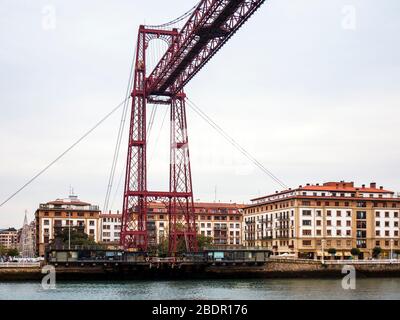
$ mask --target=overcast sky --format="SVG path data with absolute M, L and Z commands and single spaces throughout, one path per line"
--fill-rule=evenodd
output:
M 400 191 L 399 105 L 400 101 L 400 0 L 269 0 L 191 82 L 186 89 L 187 96 L 279 178 L 292 188 L 302 184 L 341 180 L 355 181 L 358 185 L 374 181 L 392 190 Z M 0 0 L 0 149 L 0 203 L 52 160 L 120 102 L 124 96 L 139 24 L 159 24 L 173 19 L 194 5 L 198 0 L 128 0 L 44 1 Z M 105 194 L 121 112 L 119 111 L 41 177 L 0 209 L 0 227 L 21 226 L 25 208 L 31 220 L 38 204 L 68 196 L 70 185 L 81 199 L 102 206 Z M 251 198 L 280 189 L 278 185 L 253 165 L 189 109 L 188 114 L 190 147 L 195 199 L 214 201 L 216 188 L 218 201 L 248 202 Z M 160 132 L 164 109 L 159 109 L 149 143 L 149 189 L 166 189 L 168 185 L 168 122 Z M 124 165 L 126 146 L 125 137 L 111 197 L 113 211 L 122 208 L 122 188 L 116 188 Z

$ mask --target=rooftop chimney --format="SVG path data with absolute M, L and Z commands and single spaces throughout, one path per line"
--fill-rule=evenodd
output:
M 383 190 L 383 186 L 380 186 L 380 190 Z
M 364 185 L 363 183 L 362 188 L 365 188 L 365 184 Z
M 371 182 L 370 184 L 370 188 L 371 188 L 375 189 L 376 187 L 376 183 L 375 182 Z

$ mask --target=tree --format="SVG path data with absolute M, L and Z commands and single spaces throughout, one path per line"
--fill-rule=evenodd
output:
M 14 257 L 19 255 L 19 251 L 15 248 L 11 248 L 7 250 L 6 255 L 9 256 Z
M 199 234 L 198 233 L 197 238 L 198 246 L 199 250 L 202 250 L 203 248 L 211 246 L 212 242 L 213 242 L 213 238 L 211 237 L 209 237 Z
M 394 252 L 397 256 L 398 260 L 400 257 L 400 250 L 399 249 L 395 249 L 397 250 L 394 250 Z
M 358 248 L 352 248 L 350 252 L 351 252 L 352 256 L 356 256 L 358 257 L 361 253 L 360 249 Z
M 380 247 L 375 247 L 374 249 L 373 247 L 373 251 L 372 254 L 374 258 L 380 257 L 378 256 L 381 254 L 382 250 Z
M 70 243 L 71 246 L 89 246 L 98 244 L 94 241 L 93 237 L 88 236 L 84 231 L 83 227 L 72 227 L 69 229 L 68 227 L 64 227 L 57 230 L 56 229 L 54 241 L 55 243 L 60 242 L 65 246 L 66 246 Z
M 336 250 L 335 248 L 329 248 L 328 251 L 328 253 L 332 255 L 334 257 L 335 256 L 337 251 Z
M 0 256 L 5 256 L 7 252 L 7 250 L 4 246 L 0 245 Z

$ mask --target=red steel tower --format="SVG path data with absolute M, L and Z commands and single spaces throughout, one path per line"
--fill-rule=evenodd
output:
M 184 87 L 195 75 L 266 0 L 202 0 L 194 10 L 188 21 L 181 30 L 176 29 L 166 30 L 159 28 L 140 26 L 138 36 L 133 89 L 132 94 L 132 103 L 126 171 L 121 234 L 120 240 L 125 250 L 133 249 L 147 252 L 149 244 L 149 235 L 147 227 L 147 203 L 154 200 L 160 200 L 167 203 L 169 220 L 169 253 L 176 254 L 178 239 L 184 239 L 187 251 L 197 251 L 196 229 L 188 142 Z M 168 191 L 147 191 L 146 152 L 146 103 L 170 105 L 170 179 Z M 150 75 L 146 78 L 146 51 L 151 40 L 160 38 L 168 43 L 168 49 Z

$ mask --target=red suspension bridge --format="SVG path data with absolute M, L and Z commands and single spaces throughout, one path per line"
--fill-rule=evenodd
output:
M 189 155 L 186 114 L 186 96 L 183 88 L 255 12 L 266 0 L 202 0 L 193 8 L 193 12 L 187 13 L 188 21 L 181 29 L 169 28 L 169 24 L 154 27 L 146 26 L 139 26 L 136 54 L 134 65 L 134 74 L 128 148 L 125 179 L 121 236 L 121 244 L 126 251 L 137 250 L 146 252 L 151 242 L 147 228 L 147 203 L 155 200 L 164 202 L 168 210 L 169 224 L 169 251 L 173 256 L 177 251 L 178 241 L 184 240 L 188 252 L 197 252 L 195 216 L 193 201 L 193 193 Z M 170 154 L 169 191 L 150 191 L 147 187 L 147 152 L 146 104 L 167 105 L 170 109 Z M 150 42 L 156 39 L 163 39 L 169 47 L 151 73 L 147 73 L 147 57 Z

